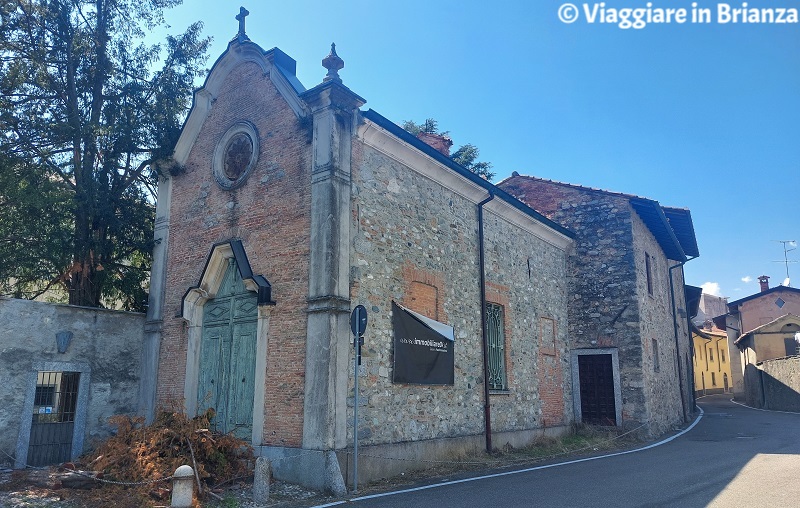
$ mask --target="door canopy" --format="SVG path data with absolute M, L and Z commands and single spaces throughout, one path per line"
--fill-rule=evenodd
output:
M 206 262 L 201 279 L 197 286 L 190 287 L 183 296 L 181 308 L 181 317 L 189 318 L 192 314 L 191 309 L 201 306 L 208 300 L 214 298 L 221 287 L 228 265 L 228 259 L 234 258 L 241 278 L 248 290 L 257 293 L 258 298 L 257 302 L 259 306 L 266 305 L 275 305 L 271 293 L 271 284 L 263 275 L 254 275 L 243 246 L 241 240 L 232 240 L 226 242 L 215 244 L 212 249 Z

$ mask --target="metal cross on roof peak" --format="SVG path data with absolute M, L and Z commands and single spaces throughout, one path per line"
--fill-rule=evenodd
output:
M 246 37 L 245 28 L 245 18 L 250 14 L 249 11 L 242 6 L 240 9 L 239 14 L 234 17 L 239 22 L 238 37 Z

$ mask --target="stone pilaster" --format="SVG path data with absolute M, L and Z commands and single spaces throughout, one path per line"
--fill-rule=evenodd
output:
M 303 448 L 326 450 L 346 447 L 346 406 L 348 385 L 350 340 L 349 325 L 350 302 L 349 292 L 350 254 L 351 145 L 357 108 L 365 101 L 335 80 L 329 80 L 300 96 L 308 103 L 313 120 L 313 138 L 311 212 L 311 239 L 309 277 L 309 295 L 305 377 Z
M 147 315 L 145 324 L 141 363 L 142 367 L 142 375 L 140 381 L 138 405 L 138 414 L 145 416 L 147 423 L 152 422 L 155 414 L 155 407 L 157 403 L 157 385 L 162 324 L 163 320 L 163 308 L 165 291 L 169 228 L 170 204 L 172 181 L 169 177 L 162 177 L 159 182 L 159 198 L 157 204 L 154 237 L 153 263 L 151 270 L 150 288 Z

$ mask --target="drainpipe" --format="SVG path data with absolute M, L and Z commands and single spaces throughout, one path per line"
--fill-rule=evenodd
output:
M 484 380 L 484 405 L 485 427 L 486 451 L 491 454 L 492 450 L 491 413 L 489 384 L 488 355 L 488 341 L 486 325 L 486 301 L 485 278 L 484 238 L 483 215 L 483 206 L 495 197 L 491 190 L 487 198 L 477 204 L 478 220 L 479 257 L 480 279 L 481 328 L 482 332 L 483 358 Z
M 670 267 L 669 268 L 669 277 L 671 304 L 673 321 L 674 333 L 676 348 L 677 369 L 679 386 L 684 422 L 688 422 L 688 416 L 686 408 L 686 403 L 683 383 L 680 352 L 680 343 L 678 333 L 677 311 L 675 301 L 675 295 L 673 278 L 672 274 L 672 270 L 680 267 L 682 270 L 683 264 L 695 258 L 693 257 Z

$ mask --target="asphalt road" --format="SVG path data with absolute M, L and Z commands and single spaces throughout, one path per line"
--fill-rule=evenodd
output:
M 691 430 L 667 443 L 637 452 L 501 476 L 477 478 L 468 481 L 409 492 L 351 500 L 345 504 L 376 508 L 519 507 L 776 507 L 800 507 L 800 415 L 753 410 L 732 403 L 727 395 L 716 395 L 699 399 L 698 404 L 704 411 L 702 418 Z

